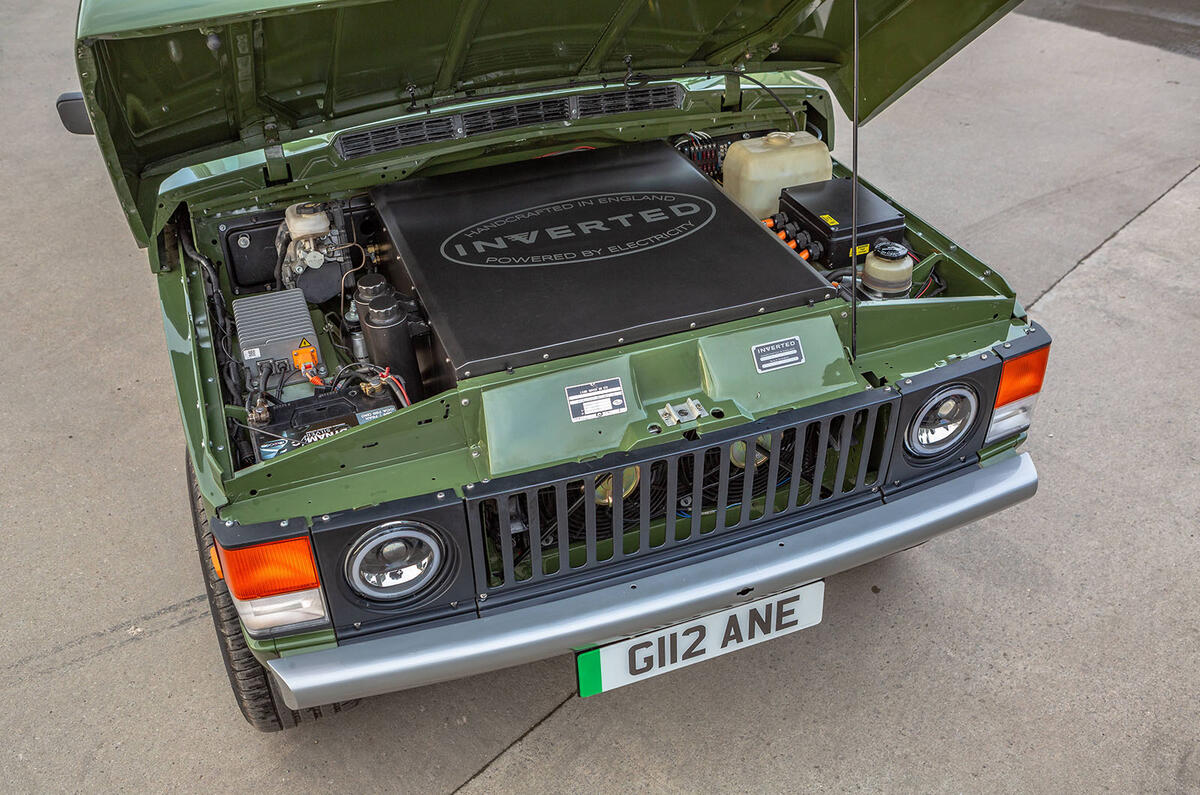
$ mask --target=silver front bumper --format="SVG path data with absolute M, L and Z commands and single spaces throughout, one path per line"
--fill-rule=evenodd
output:
M 297 709 L 426 685 L 543 659 L 677 622 L 841 572 L 913 546 L 1031 497 L 1037 489 L 1037 471 L 1027 453 L 970 471 L 948 481 L 818 525 L 713 558 L 552 601 L 495 612 L 481 618 L 270 660 L 269 666 L 289 707 Z

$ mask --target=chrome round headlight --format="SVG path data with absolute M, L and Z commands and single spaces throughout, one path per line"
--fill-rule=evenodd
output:
M 978 411 L 978 400 L 973 389 L 965 386 L 952 386 L 940 390 L 924 403 L 913 418 L 906 437 L 906 445 L 910 452 L 920 457 L 932 457 L 946 452 L 963 440 L 972 427 Z
M 364 597 L 380 600 L 393 600 L 412 594 L 426 586 L 435 578 L 445 559 L 442 543 L 432 531 L 420 524 L 408 521 L 394 521 L 372 528 L 357 541 L 347 559 L 346 574 L 348 582 L 355 591 Z

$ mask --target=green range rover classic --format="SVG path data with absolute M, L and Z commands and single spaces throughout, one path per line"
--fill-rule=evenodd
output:
M 257 729 L 280 730 L 367 697 L 574 652 L 581 696 L 600 693 L 817 624 L 823 613 L 823 577 L 899 552 L 1032 496 L 1038 475 L 1022 445 L 1041 386 L 1051 339 L 1027 316 L 1005 279 L 831 157 L 833 100 L 865 122 L 1016 4 L 1015 0 L 860 0 L 791 0 L 604 0 L 589 4 L 491 0 L 427 3 L 356 0 L 221 0 L 204 4 L 84 0 L 75 49 L 82 92 L 58 100 L 68 130 L 93 134 L 159 293 L 186 443 L 191 506 L 209 602 L 237 704 Z

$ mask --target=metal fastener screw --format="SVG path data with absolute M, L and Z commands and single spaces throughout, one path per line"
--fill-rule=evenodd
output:
M 910 377 L 909 379 L 905 379 L 905 384 L 912 384 L 912 380 Z
M 227 230 L 227 225 L 225 224 L 220 224 L 218 227 L 219 231 L 223 232 Z
M 218 445 L 216 448 L 217 451 L 220 452 L 224 451 L 224 449 L 223 445 Z
M 620 345 L 620 343 L 624 343 L 625 339 L 623 337 L 619 337 L 617 341 Z
M 481 454 L 481 452 L 477 449 L 473 449 L 471 452 L 471 457 L 474 458 L 479 458 Z
M 546 360 L 549 359 L 549 355 L 548 353 L 544 353 L 542 357 L 544 359 L 542 360 Z
M 825 299 L 829 299 L 831 296 L 830 292 L 823 295 Z
M 445 497 L 445 493 L 443 492 L 438 492 L 436 496 L 437 496 L 437 499 L 444 499 Z
M 468 406 L 470 402 L 468 398 L 462 398 L 460 402 L 462 406 Z
M 894 486 L 900 486 L 901 482 L 898 480 L 894 480 L 893 483 Z
M 765 312 L 765 308 L 763 307 L 761 307 L 756 311 L 760 314 L 764 313 Z
M 361 622 L 354 622 L 353 625 L 356 630 L 357 629 L 361 628 Z
M 892 387 L 890 386 L 885 386 L 884 391 L 888 392 L 892 391 Z
M 696 327 L 696 323 L 695 322 L 691 322 L 690 324 L 690 328 L 694 328 Z
M 959 458 L 960 462 L 965 462 L 966 460 L 966 456 L 960 456 Z
M 232 520 L 226 520 L 224 523 L 226 527 L 230 527 L 234 524 Z
M 485 601 L 487 598 L 487 594 L 485 593 L 480 593 L 478 596 L 479 601 Z
M 848 317 L 848 312 L 843 311 L 841 314 L 841 317 L 844 318 Z
M 330 519 L 330 515 L 326 514 L 321 516 L 322 521 L 329 521 Z
M 985 360 L 988 358 L 988 354 L 985 353 L 980 355 L 981 360 Z
M 464 373 L 464 377 L 470 377 L 471 374 L 470 371 L 465 371 Z
M 251 242 L 250 236 L 246 234 L 242 234 L 238 236 L 236 242 L 237 246 L 242 249 L 246 249 L 250 246 Z
M 1007 349 L 1010 348 L 1011 348 L 1011 343 L 1007 343 L 1007 342 L 1002 346 Z
M 279 523 L 281 527 L 285 527 L 289 524 L 288 523 L 289 520 L 283 520 Z
M 466 484 L 464 489 L 471 490 L 474 488 L 474 484 Z

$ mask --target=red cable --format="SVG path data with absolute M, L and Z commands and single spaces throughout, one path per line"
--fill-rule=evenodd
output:
M 411 401 L 402 383 L 394 376 L 390 374 L 390 367 L 384 369 L 381 378 L 390 381 L 397 386 L 404 400 L 406 406 L 411 406 Z

